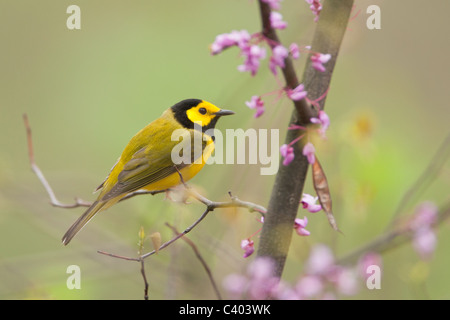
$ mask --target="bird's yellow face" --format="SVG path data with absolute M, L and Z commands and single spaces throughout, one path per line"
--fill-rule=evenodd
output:
M 234 114 L 233 111 L 221 109 L 206 101 L 198 99 L 187 99 L 178 103 L 171 107 L 173 116 L 177 122 L 185 128 L 190 129 L 194 129 L 199 126 L 203 132 L 207 131 L 209 129 L 213 129 L 219 118 L 222 116 Z
M 203 127 L 208 126 L 211 122 L 221 110 L 221 109 L 210 103 L 202 100 L 199 104 L 187 110 L 186 113 L 188 119 L 194 123 L 198 123 Z

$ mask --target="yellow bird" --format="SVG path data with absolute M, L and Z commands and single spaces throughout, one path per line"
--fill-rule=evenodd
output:
M 95 191 L 101 190 L 97 199 L 86 211 L 68 230 L 62 238 L 63 245 L 67 245 L 76 234 L 93 218 L 95 214 L 110 207 L 127 195 L 138 190 L 157 191 L 166 190 L 194 177 L 202 168 L 214 149 L 214 137 L 209 129 L 213 129 L 221 116 L 235 114 L 232 111 L 221 109 L 206 101 L 197 99 L 186 99 L 176 104 L 165 111 L 162 116 L 149 124 L 135 135 L 129 142 L 123 151 L 120 157 L 105 180 Z M 187 157 L 189 161 L 178 163 L 173 162 L 173 151 L 176 146 L 180 156 Z M 190 139 L 183 138 L 181 142 L 171 136 L 179 128 L 185 136 L 189 135 Z M 196 141 L 201 141 L 201 152 L 196 152 L 194 145 Z M 183 150 L 188 150 L 189 155 L 183 154 Z

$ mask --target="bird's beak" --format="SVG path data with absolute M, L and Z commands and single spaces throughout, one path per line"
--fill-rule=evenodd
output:
M 223 109 L 213 114 L 216 116 L 221 116 L 232 115 L 236 113 L 230 110 L 227 110 Z

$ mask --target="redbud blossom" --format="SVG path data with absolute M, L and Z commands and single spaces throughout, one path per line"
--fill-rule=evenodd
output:
M 320 110 L 318 114 L 318 118 L 314 117 L 310 119 L 310 122 L 316 124 L 320 124 L 321 127 L 320 127 L 319 131 L 320 135 L 324 138 L 326 138 L 325 133 L 328 128 L 330 124 L 330 120 L 327 114 L 322 110 Z
M 310 3 L 310 8 L 313 13 L 315 16 L 315 17 L 314 21 L 317 22 L 319 18 L 320 13 L 322 9 L 322 4 L 321 6 L 320 0 L 305 0 L 309 5 Z
M 224 278 L 223 285 L 230 295 L 232 299 L 240 299 L 245 291 L 247 287 L 247 279 L 245 276 L 236 274 L 230 274 Z
M 250 263 L 245 276 L 235 275 L 236 274 L 228 275 L 224 280 L 224 287 L 235 299 L 240 298 L 240 299 L 244 298 L 256 300 L 259 300 L 277 297 L 275 295 L 279 293 L 279 289 L 280 279 L 274 276 L 274 262 L 269 258 L 263 257 L 261 258 L 257 258 Z
M 292 89 L 288 88 L 286 91 L 286 92 L 288 96 L 291 100 L 298 101 L 305 98 L 307 96 L 307 92 L 305 91 L 304 90 L 304 86 L 303 84 L 299 84 L 296 88 Z
M 305 229 L 308 223 L 308 220 L 306 216 L 302 219 L 296 218 L 294 222 L 294 228 L 299 236 L 309 236 L 310 234 L 310 232 L 309 231 Z
M 298 282 L 296 286 L 296 290 L 300 297 L 304 299 L 306 299 L 317 298 L 322 292 L 324 288 L 324 285 L 323 280 L 321 277 L 314 275 L 306 275 L 301 278 Z
M 281 154 L 284 158 L 283 165 L 287 166 L 288 165 L 292 162 L 295 156 L 293 147 L 290 146 L 286 144 L 285 144 L 280 147 L 280 152 Z
M 257 72 L 259 68 L 260 64 L 260 60 L 264 59 L 266 55 L 266 53 L 265 49 L 260 47 L 257 45 L 251 45 L 241 50 L 241 55 L 245 55 L 246 59 L 243 65 L 238 66 L 238 70 L 242 72 L 250 71 L 252 76 L 254 76 Z
M 425 202 L 418 206 L 416 210 L 414 217 L 410 224 L 410 229 L 414 232 L 412 244 L 417 253 L 424 259 L 428 259 L 431 258 L 436 246 L 437 238 L 433 229 L 432 228 L 433 224 L 437 221 L 438 215 L 438 209 L 433 203 L 429 202 Z
M 264 103 L 261 98 L 260 96 L 252 96 L 250 101 L 245 102 L 247 106 L 251 109 L 255 109 L 256 111 L 256 113 L 254 115 L 255 118 L 257 118 L 263 114 L 265 110 L 264 107 Z
M 366 279 L 373 273 L 368 273 L 369 267 L 374 265 L 379 267 L 381 270 L 382 264 L 382 259 L 381 255 L 375 252 L 367 252 L 367 253 L 360 257 L 357 264 L 357 268 L 359 273 L 362 278 Z
M 282 15 L 278 12 L 271 11 L 269 19 L 270 19 L 270 21 L 271 27 L 275 29 L 285 29 L 287 26 L 287 22 L 283 21 L 282 19 L 283 19 Z
M 267 3 L 270 7 L 270 8 L 274 10 L 278 10 L 280 7 L 280 2 L 283 0 L 263 0 L 261 1 Z
M 322 208 L 320 204 L 317 204 L 318 198 L 308 194 L 304 193 L 302 196 L 302 200 L 301 201 L 303 208 L 308 210 L 309 212 L 314 213 L 315 213 L 321 210 Z
M 326 70 L 323 64 L 328 62 L 331 58 L 331 56 L 330 54 L 326 54 L 316 53 L 312 55 L 310 59 L 311 59 L 313 68 L 321 72 L 323 72 Z
M 300 53 L 298 45 L 296 43 L 292 43 L 289 47 L 289 51 L 293 59 L 298 59 L 300 57 Z
M 334 275 L 333 279 L 337 290 L 342 294 L 347 295 L 353 295 L 357 293 L 358 289 L 358 275 L 356 271 L 349 268 L 339 266 L 334 269 Z
M 422 228 L 415 232 L 413 239 L 413 246 L 416 251 L 422 259 L 430 259 L 432 256 L 436 246 L 437 242 L 437 238 L 433 229 L 431 228 Z
M 278 45 L 273 48 L 272 53 L 269 64 L 269 68 L 275 76 L 277 73 L 276 67 L 279 66 L 280 68 L 284 68 L 285 66 L 285 60 L 288 56 L 289 52 L 288 51 L 285 47 L 281 45 Z
M 410 228 L 413 230 L 417 230 L 423 227 L 429 227 L 436 222 L 438 216 L 438 210 L 435 204 L 430 202 L 425 202 L 417 206 L 413 219 L 410 224 Z
M 230 33 L 226 33 L 217 35 L 215 40 L 211 46 L 210 45 L 211 54 L 215 55 L 221 52 L 225 49 L 231 46 L 235 45 L 242 49 L 248 46 L 249 40 L 250 42 L 251 37 L 247 30 L 243 30 L 239 31 L 234 30 Z
M 334 256 L 331 250 L 328 246 L 321 244 L 316 244 L 311 250 L 310 255 L 306 263 L 306 272 L 310 274 L 324 275 L 332 271 L 335 265 L 335 261 Z
M 309 142 L 304 146 L 302 154 L 303 153 L 304 156 L 306 156 L 308 161 L 310 164 L 314 164 L 315 162 L 315 148 L 313 144 Z
M 244 251 L 244 253 L 243 257 L 246 258 L 251 255 L 254 251 L 254 242 L 251 240 L 249 239 L 245 239 L 241 241 L 241 247 Z

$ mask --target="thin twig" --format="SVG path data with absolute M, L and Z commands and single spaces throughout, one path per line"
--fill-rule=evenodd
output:
M 136 196 L 143 195 L 156 195 L 161 193 L 165 193 L 171 190 L 169 189 L 165 190 L 151 191 L 142 190 L 139 190 L 131 193 L 125 196 L 119 200 L 119 202 L 125 200 L 129 199 Z
M 259 213 L 264 217 L 267 209 L 257 204 L 251 202 L 239 200 L 237 196 L 233 196 L 230 191 L 229 193 L 231 200 L 224 202 L 218 202 L 212 201 L 208 199 L 192 189 L 188 189 L 188 194 L 200 202 L 204 204 L 209 208 L 213 210 L 217 208 L 225 208 L 236 207 L 247 208 L 251 212 L 255 211 Z
M 144 259 L 140 259 L 141 267 L 141 274 L 143 278 L 144 282 L 144 299 L 147 300 L 148 300 L 148 290 L 149 286 L 146 275 L 145 270 L 145 266 Z
M 353 263 L 365 253 L 370 252 L 376 252 L 380 254 L 384 253 L 410 241 L 414 235 L 410 228 L 403 227 L 392 230 L 380 235 L 373 240 L 361 247 L 351 252 L 338 260 L 337 264 L 348 264 Z M 450 217 L 450 201 L 443 208 L 439 210 L 438 219 L 431 225 L 435 228 L 442 224 L 446 220 Z
M 136 261 L 140 261 L 162 250 L 167 247 L 174 242 L 179 239 L 183 236 L 188 233 L 204 219 L 211 210 L 208 207 L 203 213 L 192 225 L 187 228 L 181 233 L 178 234 L 174 237 L 168 241 L 164 243 L 157 249 L 152 250 L 152 251 L 142 255 L 138 258 L 134 258 L 113 254 L 103 251 L 97 251 L 98 253 L 112 257 L 121 259 L 125 260 Z
M 148 300 L 148 290 L 149 286 L 145 270 L 145 263 L 143 259 L 140 260 L 141 267 L 140 269 L 141 273 L 144 283 L 144 300 Z M 138 252 L 141 256 L 144 245 L 145 235 L 143 227 L 142 226 L 138 234 L 139 236 L 139 240 L 138 244 L 139 248 Z
M 45 189 L 50 198 L 50 204 L 56 207 L 66 208 L 89 207 L 91 203 L 82 200 L 78 198 L 75 198 L 75 204 L 67 204 L 60 202 L 57 198 L 50 185 L 46 179 L 42 172 L 35 162 L 33 146 L 32 139 L 32 132 L 29 123 L 28 119 L 27 114 L 23 114 L 23 118 L 27 134 L 28 149 L 29 157 L 31 168 L 38 178 Z
M 251 212 L 255 211 L 260 213 L 263 217 L 267 210 L 263 207 L 259 205 L 253 203 L 240 200 L 236 197 L 230 194 L 231 200 L 227 202 L 215 202 L 210 200 L 196 192 L 191 188 L 187 189 L 188 194 L 200 202 L 205 204 L 206 208 L 202 215 L 190 226 L 173 238 L 163 244 L 157 249 L 142 255 L 138 258 L 133 258 L 114 254 L 99 250 L 97 253 L 120 259 L 135 261 L 139 261 L 148 257 L 165 248 L 183 236 L 188 233 L 194 228 L 206 217 L 209 212 L 213 211 L 217 208 L 221 208 L 238 207 L 247 208 Z
M 392 219 L 385 233 L 379 236 L 365 245 L 344 256 L 340 261 L 340 263 L 348 263 L 353 262 L 366 252 L 376 252 L 381 253 L 385 252 L 411 240 L 412 234 L 408 228 L 395 228 L 393 223 L 397 222 L 397 218 L 400 213 L 410 201 L 413 197 L 418 195 L 421 190 L 422 192 L 437 175 L 448 158 L 450 149 L 450 133 L 444 141 L 427 167 L 422 174 L 410 188 L 405 193 L 395 211 L 394 211 Z M 439 211 L 438 218 L 433 226 L 435 227 L 439 225 L 450 216 L 450 202 Z
M 428 166 L 421 175 L 409 189 L 405 192 L 396 209 L 388 226 L 388 228 L 392 227 L 396 221 L 396 219 L 413 197 L 417 197 L 421 191 L 425 190 L 428 186 L 434 179 L 440 171 L 450 155 L 450 132 L 441 145 L 440 145 Z
M 182 237 L 182 238 L 193 250 L 197 258 L 198 258 L 206 272 L 212 285 L 218 299 L 222 301 L 222 298 L 219 290 L 218 289 L 217 285 L 212 275 L 212 273 L 205 260 L 204 260 L 197 247 L 188 237 Z M 166 223 L 167 226 L 172 229 L 172 230 L 177 236 L 180 232 L 173 226 L 168 223 Z

